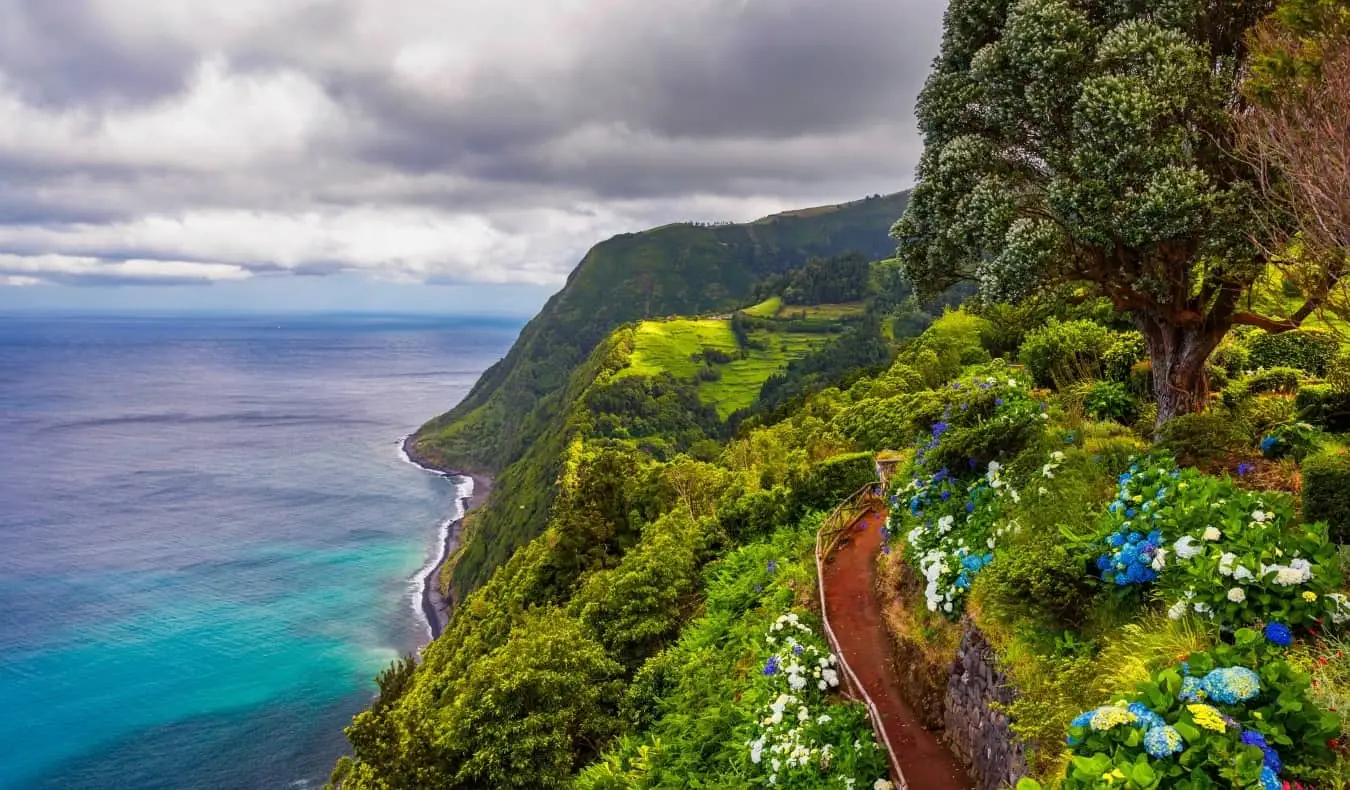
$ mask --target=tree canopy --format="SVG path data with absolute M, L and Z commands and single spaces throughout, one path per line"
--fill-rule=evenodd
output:
M 1250 239 L 1264 208 L 1254 168 L 1234 156 L 1232 110 L 1243 102 L 1240 86 L 1247 58 L 1246 32 L 1272 10 L 1274 2 L 1027 0 L 954 0 L 947 13 L 941 50 L 917 107 L 925 147 L 909 209 L 893 229 L 907 276 L 929 294 L 963 280 L 974 280 L 986 297 L 1013 302 L 1048 286 L 1077 282 L 1110 299 L 1118 310 L 1130 312 L 1149 343 L 1160 420 L 1199 408 L 1208 390 L 1203 364 L 1231 325 L 1245 323 L 1276 331 L 1294 326 L 1317 306 L 1311 302 L 1292 316 L 1277 320 L 1242 310 L 1242 297 L 1266 268 L 1267 254 Z

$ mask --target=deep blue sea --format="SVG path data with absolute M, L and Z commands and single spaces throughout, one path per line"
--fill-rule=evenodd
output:
M 426 641 L 426 626 L 417 607 L 419 572 L 437 552 L 438 524 L 458 514 L 457 484 L 401 461 L 397 440 L 462 398 L 482 370 L 506 352 L 519 327 L 515 323 L 408 317 L 65 317 L 0 315 L 0 788 L 214 788 L 319 788 L 346 743 L 341 730 L 374 694 L 373 674 Z

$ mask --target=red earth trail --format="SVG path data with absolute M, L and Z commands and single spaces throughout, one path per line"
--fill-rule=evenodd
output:
M 910 790 L 968 790 L 974 786 L 964 769 L 934 733 L 923 728 L 900 694 L 890 637 L 883 618 L 881 604 L 875 592 L 876 558 L 882 544 L 881 530 L 886 520 L 885 512 L 875 507 L 863 515 L 848 529 L 848 538 L 838 546 L 824 566 L 823 589 L 827 616 L 837 638 L 842 657 L 858 678 L 880 714 L 887 738 Z

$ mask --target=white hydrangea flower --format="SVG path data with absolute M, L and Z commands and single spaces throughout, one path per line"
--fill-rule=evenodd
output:
M 1206 528 L 1202 534 L 1202 538 L 1203 540 L 1212 542 L 1217 541 L 1221 538 L 1222 534 L 1220 530 L 1215 527 L 1211 526 Z
M 1159 571 L 1163 570 L 1166 564 L 1167 549 L 1159 548 L 1155 550 L 1151 565 L 1155 571 Z
M 1233 587 L 1228 590 L 1227 595 L 1228 600 L 1234 603 L 1241 603 L 1245 601 L 1245 591 L 1239 587 Z
M 1226 552 L 1221 555 L 1218 566 L 1219 572 L 1225 576 L 1230 576 L 1234 575 L 1234 564 L 1236 560 L 1236 555 L 1231 552 Z
M 1253 521 L 1260 523 L 1264 523 L 1271 515 L 1262 510 L 1259 509 L 1252 512 L 1251 517 Z
M 1203 553 L 1204 549 L 1196 543 L 1195 539 L 1191 536 L 1183 536 L 1174 543 L 1174 551 L 1179 558 L 1188 559 Z
M 1168 615 L 1171 619 L 1176 620 L 1180 619 L 1186 612 L 1188 607 L 1188 602 L 1184 599 L 1175 602 L 1168 610 Z

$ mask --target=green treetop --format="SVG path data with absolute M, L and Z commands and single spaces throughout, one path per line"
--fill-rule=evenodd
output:
M 1273 9 L 1274 2 L 1191 0 L 953 0 L 947 13 L 941 50 L 917 107 L 925 145 L 910 206 L 893 230 L 905 274 L 924 291 L 935 292 L 961 280 L 974 280 L 987 298 L 1014 302 L 1047 287 L 1076 283 L 1110 298 L 1118 310 L 1129 312 L 1148 342 L 1160 420 L 1201 408 L 1208 390 L 1203 364 L 1231 325 L 1245 322 L 1277 332 L 1295 326 L 1317 306 L 1311 301 L 1292 316 L 1277 320 L 1242 311 L 1242 298 L 1268 262 L 1249 234 L 1260 224 L 1263 205 L 1254 168 L 1234 157 L 1231 111 L 1243 101 L 1239 88 L 1246 61 L 1246 32 Z

